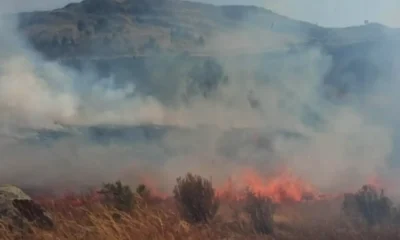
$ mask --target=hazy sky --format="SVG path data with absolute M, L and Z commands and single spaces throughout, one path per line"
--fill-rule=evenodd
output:
M 197 0 L 203 2 L 217 4 L 228 4 L 255 5 L 265 7 L 284 15 L 297 19 L 303 20 L 325 26 L 346 26 L 363 24 L 364 20 L 368 20 L 371 22 L 379 22 L 386 25 L 400 27 L 400 15 L 396 14 L 400 11 L 400 0 L 310 0 Z M 62 6 L 74 0 L 0 0 L 0 11 L 21 11 L 30 10 L 49 9 Z
M 364 20 L 368 20 L 371 22 L 379 22 L 386 25 L 400 27 L 400 16 L 398 13 L 400 10 L 400 0 L 316 0 L 200 0 L 203 2 L 218 4 L 244 4 L 261 6 L 272 10 L 286 16 L 297 19 L 303 20 L 325 26 L 340 26 L 359 25 L 364 23 Z

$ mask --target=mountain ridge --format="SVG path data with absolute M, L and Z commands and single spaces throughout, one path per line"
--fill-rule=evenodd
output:
M 104 57 L 127 55 L 134 56 L 144 56 L 154 53 L 177 53 L 188 52 L 193 54 L 208 55 L 216 50 L 209 48 L 213 39 L 223 36 L 234 39 L 240 36 L 257 36 L 269 42 L 278 42 L 267 50 L 279 49 L 277 45 L 284 46 L 308 44 L 317 42 L 326 46 L 345 45 L 360 41 L 379 41 L 383 38 L 390 35 L 400 35 L 399 30 L 373 23 L 362 26 L 347 28 L 326 28 L 302 21 L 295 20 L 264 8 L 252 6 L 217 6 L 210 4 L 173 0 L 154 0 L 150 1 L 138 0 L 85 0 L 81 2 L 68 4 L 64 7 L 49 11 L 40 11 L 19 13 L 19 29 L 27 38 L 34 48 L 49 58 Z M 251 45 L 256 45 L 261 50 L 264 40 L 251 42 L 254 38 L 250 39 L 247 47 L 243 47 L 239 52 L 250 52 Z M 350 40 L 349 36 L 355 39 Z

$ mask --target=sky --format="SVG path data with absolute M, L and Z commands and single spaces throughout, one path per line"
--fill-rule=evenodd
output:
M 283 15 L 296 19 L 319 24 L 320 26 L 340 27 L 364 24 L 364 20 L 371 22 L 377 22 L 394 27 L 400 27 L 400 16 L 397 14 L 400 10 L 400 0 L 335 0 L 202 0 L 202 2 L 211 3 L 221 5 L 229 4 L 250 5 L 255 5 L 267 8 Z
M 317 25 L 332 27 L 340 27 L 358 25 L 363 24 L 365 19 L 371 22 L 378 22 L 393 27 L 400 27 L 400 15 L 396 14 L 400 11 L 400 0 L 383 0 L 379 1 L 375 0 L 192 0 L 219 5 L 233 4 L 238 5 L 254 5 L 264 7 L 286 16 L 296 19 L 319 24 Z M 0 0 L 0 8 L 2 12 L 52 9 L 62 6 L 75 0 L 36 0 L 32 1 L 24 0 Z

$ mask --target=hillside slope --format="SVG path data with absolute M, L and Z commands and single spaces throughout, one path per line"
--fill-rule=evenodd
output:
M 35 48 L 49 57 L 54 58 L 76 57 L 81 56 L 91 57 L 112 56 L 141 56 L 156 52 L 170 53 L 185 52 L 200 55 L 207 55 L 220 49 L 223 42 L 230 42 L 223 46 L 234 45 L 234 49 L 227 49 L 234 53 L 269 51 L 283 48 L 288 45 L 321 42 L 330 46 L 344 45 L 357 42 L 379 40 L 390 34 L 396 34 L 396 31 L 376 24 L 343 29 L 328 29 L 282 16 L 262 8 L 246 6 L 216 6 L 205 4 L 175 0 L 85 0 L 80 3 L 69 4 L 63 8 L 55 10 L 20 14 L 20 29 L 28 38 Z

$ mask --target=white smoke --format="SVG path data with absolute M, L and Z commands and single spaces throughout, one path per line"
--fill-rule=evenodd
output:
M 207 176 L 218 176 L 216 180 L 222 181 L 244 167 L 252 167 L 261 171 L 278 162 L 286 165 L 300 176 L 321 188 L 335 189 L 353 184 L 357 187 L 380 169 L 388 168 L 386 161 L 392 152 L 392 135 L 390 125 L 373 120 L 377 117 L 370 112 L 367 104 L 361 104 L 363 108 L 353 102 L 348 102 L 336 105 L 327 101 L 321 91 L 325 75 L 332 65 L 331 57 L 323 54 L 318 48 L 301 50 L 297 53 L 288 54 L 283 66 L 265 65 L 272 80 L 257 81 L 253 73 L 243 73 L 243 68 L 259 65 L 258 59 L 248 60 L 246 64 L 223 60 L 224 52 L 215 53 L 230 79 L 230 84 L 219 91 L 216 98 L 209 99 L 199 98 L 186 105 L 175 108 L 167 107 L 154 96 L 144 96 L 136 90 L 134 85 L 129 85 L 123 90 L 116 89 L 107 84 L 113 79 L 96 79 L 96 73 L 80 74 L 55 62 L 48 62 L 26 44 L 23 37 L 3 21 L 0 31 L 0 125 L 8 134 L 17 128 L 49 128 L 57 126 L 59 122 L 72 125 L 115 124 L 133 125 L 143 123 L 168 124 L 182 126 L 193 126 L 205 124 L 217 126 L 216 130 L 193 136 L 170 133 L 163 139 L 163 143 L 177 151 L 173 156 L 155 142 L 145 142 L 126 148 L 122 146 L 93 146 L 81 139 L 62 142 L 49 150 L 23 144 L 6 142 L 0 146 L 2 157 L 0 161 L 0 174 L 4 180 L 20 183 L 53 184 L 71 182 L 75 183 L 93 183 L 116 178 L 131 165 L 145 165 L 158 172 L 157 179 L 166 187 L 172 186 L 176 177 L 190 171 Z M 273 153 L 251 147 L 238 150 L 237 156 L 228 159 L 217 152 L 217 143 L 223 129 L 230 129 L 235 127 L 252 128 L 259 132 L 271 133 L 285 131 L 298 133 L 303 136 L 302 140 L 278 138 L 273 141 Z M 223 35 L 211 39 L 211 48 L 229 51 L 237 44 L 244 52 L 249 44 L 253 52 L 257 45 L 253 42 L 246 44 L 247 39 L 257 39 L 258 32 L 246 29 L 246 38 L 237 38 L 230 48 L 224 48 Z M 257 97 L 262 111 L 252 110 L 246 95 L 251 89 Z M 271 46 L 280 42 L 273 38 Z M 239 27 L 236 35 L 244 34 Z

